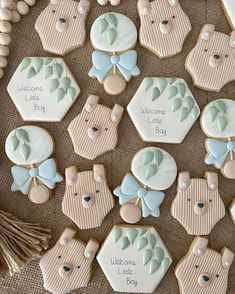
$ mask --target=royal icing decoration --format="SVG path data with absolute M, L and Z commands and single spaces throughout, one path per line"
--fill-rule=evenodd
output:
M 73 166 L 66 169 L 66 189 L 62 204 L 62 209 L 63 213 L 73 220 L 80 229 L 88 229 L 98 227 L 100 227 L 104 219 L 109 212 L 114 206 L 114 201 L 113 196 L 108 187 L 106 179 L 105 171 L 105 167 L 102 165 L 93 165 L 93 171 L 86 171 L 77 173 L 77 169 Z
M 97 2 L 101 5 L 107 5 L 109 2 L 112 6 L 116 6 L 120 4 L 121 0 L 97 0 Z
M 235 179 L 235 159 L 234 161 L 235 144 L 234 140 L 235 134 L 235 103 L 233 100 L 225 99 L 220 99 L 212 102 L 207 105 L 203 111 L 201 118 L 201 127 L 204 133 L 210 138 L 206 139 L 205 143 L 208 154 L 205 158 L 205 163 L 209 165 L 214 165 L 214 167 L 221 170 L 222 174 L 226 177 L 230 179 Z
M 235 2 L 232 0 L 221 0 L 221 2 L 228 20 L 233 30 L 235 30 Z
M 62 58 L 30 57 L 25 57 L 16 70 L 9 83 L 7 89 L 16 107 L 24 121 L 39 121 L 54 122 L 61 121 L 76 100 L 80 92 L 80 88 L 75 80 L 68 67 Z
M 91 94 L 88 98 L 82 111 L 70 124 L 68 128 L 69 133 L 73 143 L 75 152 L 79 155 L 88 159 L 93 160 L 97 157 L 109 151 L 114 150 L 117 144 L 118 138 L 118 126 L 122 118 L 124 110 L 121 106 L 117 104 L 111 109 L 98 103 L 99 97 Z
M 234 259 L 234 255 L 229 249 L 225 248 L 220 253 L 212 249 L 207 248 L 208 240 L 205 238 L 200 237 L 196 237 L 192 244 L 190 249 L 188 253 L 181 259 L 177 266 L 175 270 L 175 274 L 179 284 L 180 292 L 183 294 L 208 293 L 212 293 L 217 294 L 226 293 L 228 284 L 228 277 L 229 269 Z
M 139 88 L 127 107 L 127 110 L 138 132 L 143 140 L 149 142 L 181 143 L 199 116 L 200 114 L 200 110 L 196 101 L 186 82 L 182 79 L 178 78 L 150 77 L 146 77 L 141 84 Z
M 234 199 L 230 206 L 230 214 L 235 225 L 235 197 Z
M 118 292 L 139 293 L 152 293 L 156 288 L 165 275 L 172 262 L 172 259 L 166 247 L 160 237 L 155 228 L 151 226 L 134 226 L 120 225 L 114 227 L 111 231 L 98 254 L 97 259 L 113 290 Z
M 84 45 L 86 38 L 86 33 L 85 26 L 86 20 L 90 7 L 90 2 L 87 0 L 80 0 L 79 2 L 71 0 L 50 0 L 50 2 L 43 12 L 38 17 L 35 24 L 35 28 L 39 35 L 42 42 L 43 47 L 45 51 L 50 52 L 54 54 L 61 55 L 65 55 L 75 49 L 80 47 Z
M 76 231 L 72 229 L 68 228 L 63 232 L 60 238 L 57 242 L 41 259 L 39 264 L 42 272 L 44 284 L 44 288 L 48 291 L 55 294 L 65 294 L 70 292 L 76 289 L 87 286 L 91 278 L 91 271 L 92 263 L 98 250 L 99 246 L 98 240 L 90 239 L 85 245 L 82 241 L 75 239 Z
M 174 218 L 176 218 L 187 231 L 188 234 L 193 235 L 208 235 L 219 220 L 225 216 L 225 207 L 218 190 L 218 177 L 216 173 L 208 172 L 205 175 L 205 179 L 191 179 L 188 172 L 180 172 L 178 180 L 178 187 L 177 194 L 172 204 L 171 209 L 171 213 Z
M 55 161 L 51 158 L 48 159 L 52 153 L 54 148 L 54 144 L 51 137 L 44 129 L 34 126 L 23 126 L 12 131 L 6 139 L 5 148 L 6 153 L 9 159 L 16 164 L 11 170 L 13 179 L 13 183 L 11 189 L 13 192 L 18 191 L 25 195 L 27 195 L 32 202 L 39 204 L 45 203 L 49 200 L 51 192 L 50 190 L 54 189 L 56 183 L 60 182 L 64 179 L 58 174 Z
M 235 32 L 232 32 L 230 36 L 220 32 L 215 32 L 215 26 L 210 24 L 206 24 L 202 29 L 197 43 L 187 57 L 185 66 L 187 70 L 191 76 L 194 82 L 195 86 L 203 89 L 209 91 L 214 91 L 218 92 L 228 83 L 235 80 L 235 74 L 234 70 L 235 64 Z
M 159 208 L 164 199 L 164 193 L 160 192 L 169 188 L 174 182 L 177 174 L 177 166 L 172 156 L 162 149 L 154 147 L 148 147 L 141 150 L 134 156 L 131 168 L 132 174 L 127 174 L 124 178 L 121 185 L 116 188 L 113 192 L 119 199 L 119 204 L 122 205 L 120 212 L 122 218 L 125 222 L 133 224 L 138 222 L 143 217 L 145 218 L 151 215 L 155 217 L 160 217 L 160 212 Z
M 160 58 L 164 58 L 172 56 L 177 54 L 182 51 L 183 44 L 191 30 L 191 24 L 189 19 L 182 9 L 178 1 L 179 0 L 155 0 L 150 2 L 150 0 L 138 0 L 138 10 L 141 23 L 139 39 L 142 46 L 150 50 Z
M 103 84 L 106 92 L 111 95 L 117 95 L 123 92 L 126 87 L 126 82 L 130 81 L 132 77 L 136 77 L 141 73 L 137 65 L 137 52 L 129 49 L 134 48 L 137 41 L 137 31 L 133 22 L 124 15 L 116 13 L 108 13 L 99 17 L 92 26 L 90 36 L 93 47 L 97 50 L 92 53 L 92 61 L 93 65 L 88 75 L 93 78 L 97 78 L 98 81 Z

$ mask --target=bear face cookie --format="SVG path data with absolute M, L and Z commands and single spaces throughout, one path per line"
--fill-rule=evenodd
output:
M 99 97 L 92 95 L 87 99 L 84 107 L 82 111 L 70 124 L 68 128 L 69 133 L 73 143 L 75 152 L 79 155 L 88 159 L 93 160 L 97 157 L 111 150 L 114 150 L 117 144 L 118 138 L 117 132 L 118 130 L 118 126 L 121 120 L 124 110 L 120 105 L 116 104 L 113 109 L 111 109 L 98 103 Z
M 120 4 L 121 0 L 97 0 L 97 2 L 101 5 L 107 5 L 109 2 L 112 6 L 116 6 Z
M 235 32 L 232 32 L 230 36 L 220 32 L 215 32 L 215 26 L 210 24 L 206 24 L 202 29 L 198 41 L 196 45 L 192 50 L 187 57 L 185 66 L 187 70 L 191 76 L 194 82 L 195 86 L 208 91 L 213 91 L 218 92 L 228 83 L 235 80 Z
M 220 253 L 212 249 L 207 248 L 208 240 L 205 238 L 200 237 L 196 237 L 192 244 L 190 249 L 187 255 L 181 259 L 177 266 L 175 270 L 175 274 L 178 281 L 181 294 L 193 294 L 197 293 L 204 294 L 225 294 L 227 290 L 229 269 L 234 259 L 234 255 L 229 249 L 225 248 Z
M 91 278 L 91 272 L 92 262 L 97 252 L 99 247 L 99 243 L 95 240 L 91 239 L 85 244 L 79 240 L 75 239 L 76 231 L 72 229 L 67 228 L 63 233 L 58 241 L 41 259 L 39 264 L 42 272 L 44 284 L 44 288 L 48 291 L 55 294 L 65 294 L 76 289 L 87 286 Z
M 39 15 L 37 19 L 35 24 L 35 28 L 38 33 L 45 51 L 58 55 L 65 55 L 71 51 L 84 45 L 86 37 L 85 23 L 90 7 L 90 2 L 87 0 L 80 0 L 79 2 L 72 0 L 50 0 L 50 2 L 43 12 Z
M 113 196 L 108 187 L 106 180 L 105 169 L 103 165 L 93 165 L 93 171 L 86 171 L 77 173 L 76 167 L 70 167 L 66 169 L 66 189 L 62 204 L 62 209 L 63 213 L 73 220 L 80 229 L 88 229 L 98 227 L 100 227 L 104 218 L 114 206 L 114 201 Z
M 177 194 L 172 204 L 171 209 L 171 213 L 173 217 L 177 219 L 186 230 L 189 235 L 208 235 L 219 220 L 225 216 L 225 207 L 218 190 L 218 177 L 216 173 L 207 172 L 205 175 L 205 179 L 191 179 L 188 172 L 180 172 L 178 180 L 178 187 Z
M 152 293 L 157 287 L 165 275 L 172 262 L 171 256 L 155 228 L 151 226 L 136 226 L 118 225 L 113 228 L 102 246 L 102 247 L 97 256 L 97 260 L 114 291 L 132 293 Z
M 150 50 L 160 58 L 166 58 L 177 54 L 182 51 L 183 44 L 186 38 L 191 30 L 191 24 L 189 19 L 182 9 L 180 5 L 178 0 L 156 0 L 152 1 L 148 0 L 138 0 L 138 10 L 141 22 L 140 33 L 139 39 L 142 46 Z

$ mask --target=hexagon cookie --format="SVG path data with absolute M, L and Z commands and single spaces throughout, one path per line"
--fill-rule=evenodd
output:
M 68 67 L 62 58 L 30 57 L 25 57 L 16 70 L 9 83 L 7 88 L 8 92 L 21 116 L 24 121 L 33 121 L 56 122 L 61 121 L 75 101 L 80 93 L 80 89 Z
M 230 214 L 235 225 L 235 197 L 230 207 Z
M 180 78 L 148 77 L 144 79 L 139 88 L 127 107 L 128 112 L 133 122 L 143 141 L 150 142 L 175 143 L 181 143 L 199 116 L 200 114 L 200 109 L 195 99 L 186 82 Z
M 173 261 L 167 249 L 154 227 L 150 226 L 136 226 L 118 225 L 113 228 L 104 243 L 97 257 L 97 259 L 102 269 L 114 291 L 133 293 L 152 293 L 159 284 Z

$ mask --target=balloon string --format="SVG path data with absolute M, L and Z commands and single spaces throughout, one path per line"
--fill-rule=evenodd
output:
M 230 159 L 233 160 L 234 160 L 233 151 L 231 149 L 230 154 Z M 231 140 L 231 138 L 229 136 L 228 139 L 229 143 Z
M 38 181 L 36 177 L 33 177 L 33 180 L 34 186 L 38 186 L 38 184 L 39 186 Z M 35 165 L 33 164 L 29 165 L 32 167 L 30 168 L 35 168 Z
M 135 204 L 135 206 L 138 206 L 141 199 L 140 197 L 137 197 Z M 143 188 L 146 189 L 146 185 L 144 185 Z
M 113 65 L 113 74 L 116 75 L 117 73 L 116 65 L 114 63 Z M 113 56 L 117 55 L 116 54 L 116 52 L 113 52 Z

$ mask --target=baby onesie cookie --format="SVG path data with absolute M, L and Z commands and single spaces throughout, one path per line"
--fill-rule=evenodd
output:
M 235 225 L 235 197 L 231 205 L 230 206 L 230 214 Z
M 152 77 L 146 77 L 141 84 L 136 93 L 128 105 L 127 110 L 135 126 L 143 141 L 150 142 L 181 143 L 197 119 L 200 114 L 200 110 L 196 101 L 185 80 L 178 78 Z
M 235 158 L 234 160 L 235 144 L 234 140 L 235 134 L 235 101 L 228 99 L 218 99 L 208 104 L 204 109 L 201 116 L 201 126 L 202 130 L 208 138 L 205 142 L 207 153 L 205 159 L 205 163 L 209 165 L 213 165 L 215 168 L 220 169 L 222 173 L 226 178 L 231 179 L 235 179 Z
M 113 192 L 115 196 L 119 197 L 119 204 L 121 205 L 120 214 L 123 220 L 128 223 L 133 224 L 138 222 L 143 217 L 145 218 L 151 215 L 155 217 L 160 217 L 160 212 L 159 207 L 163 201 L 165 196 L 162 191 L 168 189 L 175 181 L 177 173 L 177 167 L 174 158 L 169 153 L 162 149 L 154 147 L 148 147 L 139 151 L 133 158 L 131 168 L 132 174 L 130 173 L 126 174 L 121 185 L 116 188 Z
M 40 57 L 25 57 L 22 61 L 11 78 L 7 88 L 9 94 L 21 116 L 24 121 L 33 121 L 56 122 L 61 121 L 74 103 L 80 93 L 80 89 L 77 83 L 64 60 L 62 58 Z
M 87 0 L 80 0 L 79 2 L 72 0 L 50 0 L 50 2 L 43 12 L 39 15 L 37 19 L 35 24 L 35 28 L 41 40 L 44 50 L 51 53 L 58 55 L 65 55 L 75 49 L 80 47 L 84 45 L 86 38 L 85 22 L 90 8 L 90 2 Z
M 151 51 L 155 54 L 160 58 L 166 58 L 177 54 L 182 51 L 183 44 L 191 30 L 191 24 L 189 19 L 182 9 L 180 5 L 178 0 L 156 0 L 152 1 L 148 0 L 138 0 L 138 11 L 141 23 L 139 36 L 140 44 Z
M 168 270 L 172 262 L 171 256 L 161 238 L 154 227 L 150 226 L 136 226 L 118 225 L 113 228 L 103 244 L 97 256 L 97 259 L 105 275 L 114 291 L 132 293 L 151 293 L 156 289 Z
M 124 108 L 117 104 L 111 109 L 98 103 L 99 97 L 91 94 L 88 98 L 82 111 L 70 124 L 68 128 L 69 133 L 73 143 L 75 152 L 79 155 L 88 159 L 93 160 L 99 156 L 109 151 L 114 150 L 117 144 L 118 138 L 118 126 L 122 118 Z
M 98 80 L 103 85 L 106 92 L 111 95 L 117 95 L 122 93 L 126 87 L 126 83 L 130 81 L 132 77 L 136 77 L 141 74 L 137 64 L 137 52 L 134 50 L 129 50 L 135 47 L 137 40 L 137 30 L 134 23 L 126 16 L 118 13 L 107 13 L 98 17 L 92 26 L 90 36 L 93 47 L 97 50 L 92 53 L 92 62 L 93 66 L 89 72 L 89 76 Z
M 71 218 L 74 223 L 81 229 L 88 229 L 93 228 L 100 227 L 104 219 L 109 212 L 114 206 L 114 201 L 112 193 L 111 193 L 107 184 L 105 172 L 105 167 L 102 165 L 97 165 L 97 164 L 93 166 L 93 171 L 78 172 L 75 166 L 70 167 L 66 169 L 66 189 L 64 197 L 62 203 L 62 210 L 64 214 Z
M 235 80 L 235 31 L 232 32 L 230 36 L 220 32 L 215 31 L 215 26 L 210 24 L 206 24 L 202 29 L 197 43 L 187 57 L 185 66 L 187 70 L 191 76 L 195 85 L 200 88 L 209 91 L 213 91 L 218 92 L 228 83 Z
M 232 0 L 221 0 L 222 5 L 226 16 L 233 30 L 235 30 L 235 2 Z
M 93 259 L 94 259 L 99 247 L 99 243 L 94 239 L 90 239 L 86 244 L 75 238 L 77 232 L 73 229 L 67 228 L 63 233 L 57 242 L 41 259 L 39 264 L 42 272 L 44 284 L 44 288 L 48 291 L 55 294 L 65 294 L 79 288 L 87 286 L 91 278 L 91 270 Z
M 207 247 L 208 241 L 206 238 L 200 237 L 196 237 L 193 242 L 189 251 L 180 261 L 177 266 L 175 270 L 175 274 L 178 281 L 181 294 L 194 294 L 198 293 L 203 294 L 226 294 L 228 283 L 228 279 L 229 269 L 232 263 L 234 258 L 234 254 L 230 250 L 226 248 L 222 249 L 221 253 Z
M 171 213 L 173 217 L 177 219 L 186 230 L 189 235 L 208 235 L 219 220 L 225 216 L 225 207 L 218 190 L 218 177 L 216 173 L 208 172 L 205 175 L 205 179 L 199 178 L 191 179 L 189 172 L 179 172 L 177 194 L 175 198 L 172 203 L 171 209 Z
M 51 190 L 55 188 L 55 185 L 63 180 L 57 171 L 55 160 L 53 158 L 49 158 L 53 152 L 54 144 L 52 137 L 42 128 L 28 125 L 20 127 L 12 131 L 8 136 L 5 143 L 5 150 L 9 159 L 16 165 L 12 167 L 11 171 L 13 179 L 13 183 L 11 189 L 14 192 L 19 191 L 26 196 L 27 194 L 31 202 L 38 204 L 43 204 L 49 200 L 52 192 Z
M 97 2 L 101 5 L 107 5 L 109 2 L 112 6 L 116 6 L 120 4 L 121 0 L 97 0 Z

